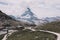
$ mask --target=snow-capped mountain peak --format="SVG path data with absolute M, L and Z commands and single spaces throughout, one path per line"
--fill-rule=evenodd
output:
M 35 24 L 38 20 L 39 20 L 36 16 L 31 10 L 30 8 L 26 8 L 28 9 L 20 16 L 20 20 L 22 20 L 30 22 Z
M 34 15 L 35 15 L 31 10 L 30 8 L 26 8 L 28 9 L 20 16 L 23 18 L 29 18 L 29 19 L 33 18 L 31 19 L 36 18 L 37 19 L 36 15 L 35 17 Z
M 30 16 L 34 15 L 31 11 L 31 9 L 30 8 L 26 8 L 28 9 L 24 12 L 26 13 L 24 13 L 20 16 L 25 16 L 27 14 L 31 15 Z
M 33 19 L 38 19 L 35 15 L 31 10 L 32 9 L 28 8 L 27 9 L 21 16 L 21 18 L 25 18 L 23 19 L 27 18 L 32 20 Z

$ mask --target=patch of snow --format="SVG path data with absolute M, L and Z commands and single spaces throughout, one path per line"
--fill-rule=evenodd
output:
M 31 17 L 28 13 L 26 16 L 20 17 L 23 18 L 30 18 Z

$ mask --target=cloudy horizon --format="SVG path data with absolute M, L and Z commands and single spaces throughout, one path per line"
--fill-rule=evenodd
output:
M 24 13 L 27 8 L 28 6 L 34 14 L 37 15 L 38 18 L 48 17 L 59 16 L 60 16 L 60 0 L 0 0 L 0 10 L 1 10 L 5 13 L 9 15 L 19 16 L 23 13 Z

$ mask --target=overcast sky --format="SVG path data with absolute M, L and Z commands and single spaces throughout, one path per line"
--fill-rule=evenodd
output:
M 5 13 L 9 15 L 19 16 L 23 13 L 24 13 L 27 7 L 29 7 L 35 15 L 37 15 L 38 18 L 48 17 L 59 16 L 60 16 L 60 0 L 0 0 L 0 10 L 1 10 Z

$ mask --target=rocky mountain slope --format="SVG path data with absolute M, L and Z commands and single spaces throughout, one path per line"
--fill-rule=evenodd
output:
M 0 21 L 9 20 L 13 20 L 13 19 L 1 11 L 0 12 Z
M 8 21 L 11 20 L 15 20 L 13 19 L 1 11 L 0 12 L 0 29 L 5 27 L 3 25 L 8 22 L 9 23 Z
M 16 28 L 21 26 L 25 27 L 26 26 L 35 26 L 35 24 L 31 24 L 27 22 L 22 21 L 18 21 L 11 17 L 1 11 L 0 12 L 0 29 L 2 29 L 6 27 L 3 25 L 8 25 L 6 24 L 10 25 L 10 28 Z

